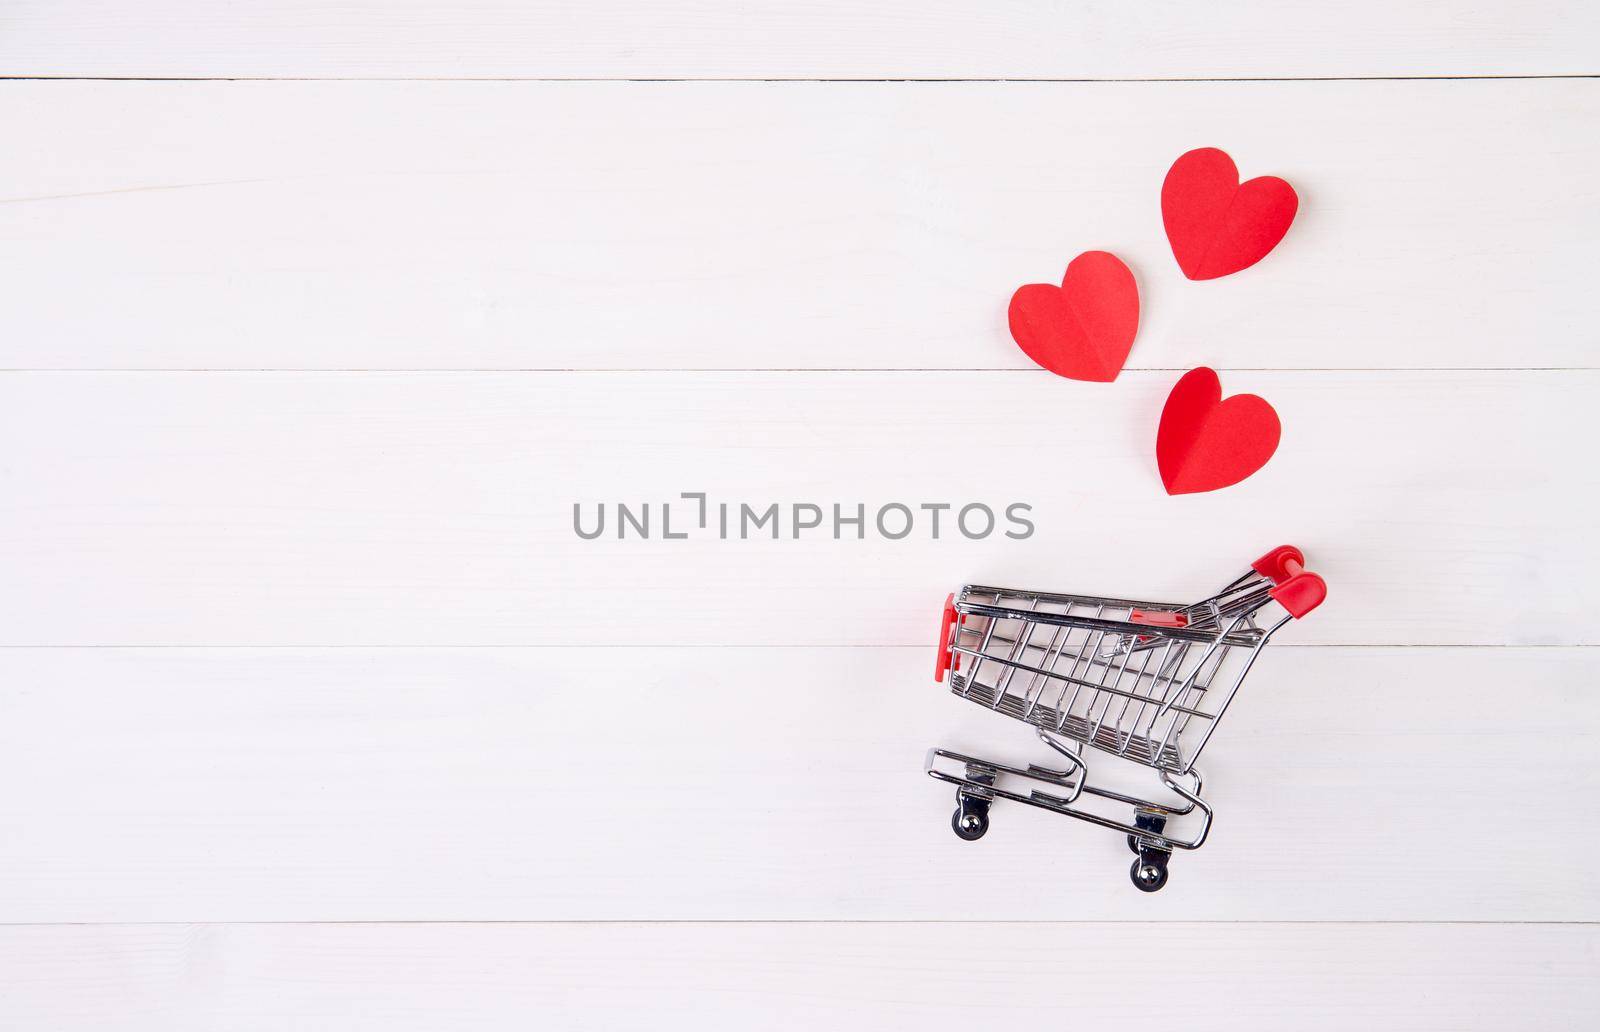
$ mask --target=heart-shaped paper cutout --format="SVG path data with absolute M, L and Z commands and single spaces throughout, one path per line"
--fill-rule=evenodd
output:
M 1161 415 L 1156 446 L 1158 467 L 1168 495 L 1213 491 L 1240 482 L 1259 470 L 1272 456 L 1280 441 L 1281 425 L 1275 410 L 1262 398 L 1247 393 L 1223 399 L 1219 378 L 1211 368 L 1201 367 L 1187 372 L 1172 389 Z
M 1137 332 L 1139 313 L 1138 289 L 1131 272 L 1117 257 L 1105 251 L 1090 251 L 1079 255 L 1069 264 L 1060 287 L 1048 284 L 1028 284 L 1015 291 L 1007 313 L 1013 339 L 1032 360 L 1051 372 L 1073 379 L 1103 382 L 1113 382 L 1122 369 Z
M 1192 280 L 1212 280 L 1248 268 L 1266 256 L 1284 237 L 1297 212 L 1298 198 L 1292 187 L 1279 177 L 1263 176 L 1240 184 L 1236 166 L 1228 154 L 1214 147 L 1185 152 L 1171 167 L 1160 191 L 1163 221 L 1175 258 L 1186 277 Z

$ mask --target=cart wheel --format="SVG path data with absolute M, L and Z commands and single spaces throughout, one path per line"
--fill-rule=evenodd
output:
M 974 841 L 982 837 L 989 828 L 989 819 L 987 813 L 974 810 L 965 811 L 959 806 L 952 814 L 951 825 L 956 835 L 965 841 Z
M 1165 864 L 1150 864 L 1141 859 L 1136 859 L 1130 869 L 1130 877 L 1135 887 L 1144 892 L 1151 893 L 1158 891 L 1167 883 L 1168 871 Z
M 1129 834 L 1126 841 L 1131 852 L 1136 855 L 1140 854 L 1139 838 L 1133 834 Z

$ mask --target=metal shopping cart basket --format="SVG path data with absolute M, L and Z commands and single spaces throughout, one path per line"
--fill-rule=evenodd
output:
M 1024 803 L 1124 833 L 1136 858 L 1129 873 L 1136 887 L 1150 893 L 1164 887 L 1172 851 L 1199 849 L 1208 834 L 1214 810 L 1201 797 L 1201 778 L 1194 766 L 1263 647 L 1288 620 L 1305 616 L 1326 598 L 1326 585 L 1318 575 L 1305 571 L 1303 553 L 1284 545 L 1255 561 L 1249 571 L 1209 598 L 1185 605 L 968 585 L 946 599 L 935 679 L 949 677 L 952 693 L 1036 727 L 1038 736 L 1067 761 L 1062 770 L 1030 765 L 1021 768 L 937 748 L 928 753 L 927 773 L 958 788 L 952 827 L 960 838 L 974 841 L 987 831 L 991 804 L 998 798 Z M 1090 784 L 1084 746 L 1152 768 L 1172 796 L 1156 801 Z M 1131 822 L 1088 809 L 1079 800 L 1087 793 L 1116 813 L 1131 806 Z M 1167 828 L 1168 821 L 1197 813 L 1197 825 L 1186 838 Z

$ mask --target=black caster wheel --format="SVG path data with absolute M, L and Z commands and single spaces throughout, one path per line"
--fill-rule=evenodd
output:
M 1140 852 L 1139 840 L 1137 836 L 1129 834 L 1126 839 L 1128 847 L 1133 854 L 1138 855 Z
M 951 821 L 952 829 L 958 837 L 966 841 L 975 841 L 985 834 L 989 826 L 988 814 L 974 811 L 965 811 L 959 807 L 953 813 Z
M 1151 893 L 1158 891 L 1167 883 L 1168 871 L 1164 864 L 1150 864 L 1141 859 L 1136 859 L 1130 869 L 1130 878 L 1135 887 L 1144 892 Z

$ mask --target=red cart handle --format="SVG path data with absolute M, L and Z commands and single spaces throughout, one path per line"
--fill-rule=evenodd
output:
M 1251 564 L 1255 571 L 1273 581 L 1274 587 L 1268 593 L 1295 618 L 1302 618 L 1320 605 L 1326 598 L 1327 590 L 1325 582 L 1319 575 L 1305 570 L 1303 553 L 1293 545 L 1284 545 L 1272 550 Z

